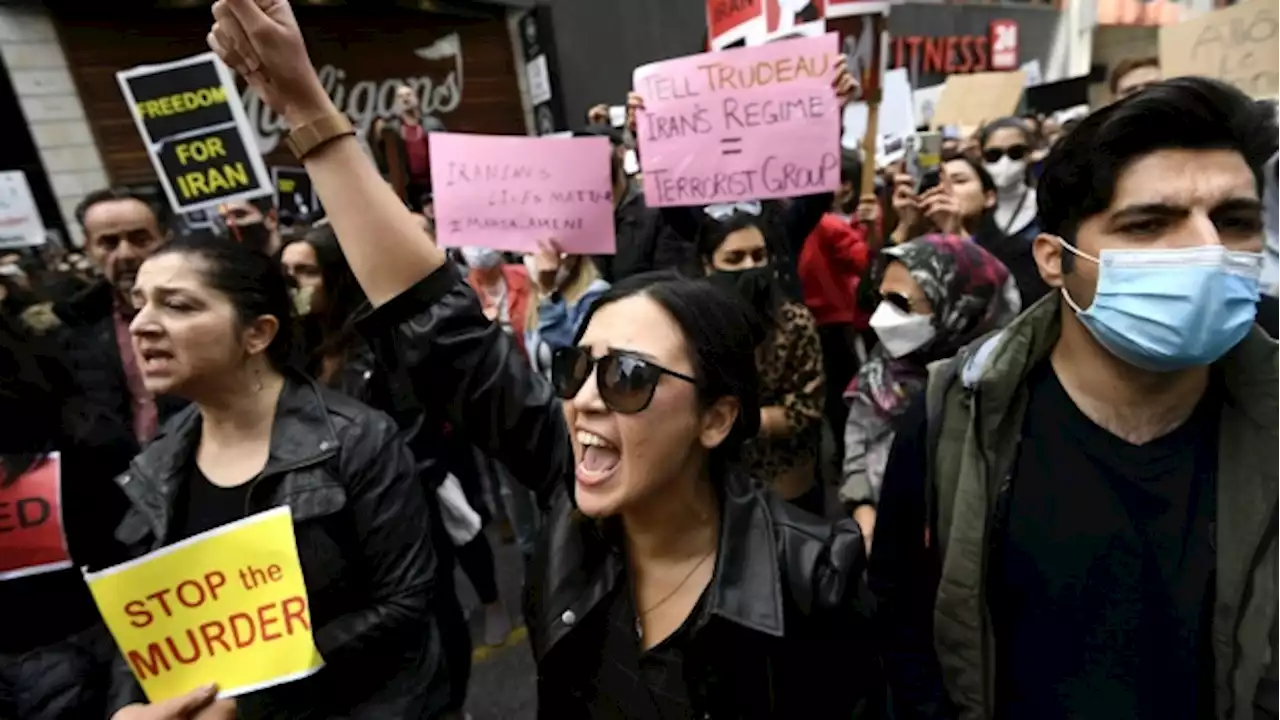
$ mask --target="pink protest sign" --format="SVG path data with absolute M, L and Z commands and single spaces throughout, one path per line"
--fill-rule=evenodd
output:
M 605 138 L 543 138 L 445 133 L 430 134 L 430 158 L 437 239 L 445 247 L 476 246 L 515 252 L 536 252 L 538 240 L 555 239 L 566 252 L 577 254 L 613 254 L 615 247 L 609 139 Z
M 833 88 L 838 54 L 836 34 L 788 40 L 757 47 L 702 54 L 637 67 L 633 80 L 635 89 L 644 99 L 645 109 L 639 113 L 637 129 L 646 203 L 651 206 L 696 205 L 805 195 L 837 189 L 840 177 L 840 116 Z

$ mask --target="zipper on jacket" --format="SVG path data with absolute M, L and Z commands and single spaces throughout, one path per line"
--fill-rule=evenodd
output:
M 988 570 L 990 557 L 990 531 L 995 519 L 998 503 L 989 501 L 981 541 L 981 563 L 978 579 L 978 594 L 981 659 L 981 690 L 983 701 L 983 713 L 985 717 L 994 717 L 994 705 L 989 689 L 992 683 L 988 679 L 992 677 L 991 658 L 994 649 L 989 648 L 992 622 L 988 605 Z M 983 441 L 981 405 L 978 391 L 965 386 L 965 391 L 968 396 L 975 427 L 974 432 L 979 441 L 976 445 L 976 451 L 983 461 L 985 468 L 984 479 L 984 493 L 990 492 L 990 479 L 992 475 L 991 459 L 987 455 Z
M 251 481 L 245 495 L 244 511 L 246 517 L 252 514 L 251 506 L 254 493 L 258 486 L 270 477 L 281 476 L 293 471 L 325 462 L 337 455 L 337 448 L 329 447 L 327 441 L 322 444 L 322 452 L 310 458 L 285 465 L 274 469 L 269 477 L 264 471 Z

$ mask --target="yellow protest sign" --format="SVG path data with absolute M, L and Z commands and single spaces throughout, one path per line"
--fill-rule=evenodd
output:
M 151 702 L 162 701 L 211 682 L 218 683 L 221 697 L 231 697 L 309 676 L 324 666 L 313 639 L 307 594 L 300 565 L 289 507 L 281 507 L 211 530 L 123 564 L 84 576 L 100 611 L 121 652 Z

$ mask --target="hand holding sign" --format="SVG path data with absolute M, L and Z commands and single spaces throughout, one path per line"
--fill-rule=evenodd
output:
M 217 688 L 214 684 L 195 689 L 184 695 L 151 705 L 133 704 L 120 709 L 112 716 L 112 720 L 233 720 L 235 716 L 235 701 L 216 701 Z
M 211 8 L 215 21 L 207 38 L 208 45 L 226 63 L 242 76 L 268 106 L 282 116 L 292 128 L 336 111 L 323 87 L 309 58 L 301 32 L 289 2 L 285 0 L 217 0 Z

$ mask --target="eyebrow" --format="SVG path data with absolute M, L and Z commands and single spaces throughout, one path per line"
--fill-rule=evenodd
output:
M 1156 216 L 1170 218 L 1181 218 L 1190 214 L 1190 208 L 1184 205 L 1170 202 L 1152 202 L 1125 206 L 1111 215 L 1111 222 L 1121 222 L 1142 217 Z M 1216 214 L 1226 212 L 1240 212 L 1261 213 L 1263 209 L 1262 201 L 1252 198 L 1235 197 L 1224 200 L 1210 209 L 1210 214 Z

